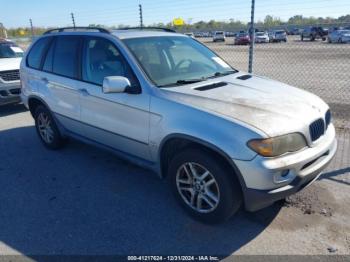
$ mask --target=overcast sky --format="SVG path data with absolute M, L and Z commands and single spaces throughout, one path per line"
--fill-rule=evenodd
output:
M 71 25 L 70 13 L 74 12 L 77 25 L 102 24 L 109 26 L 122 24 L 127 25 L 138 25 L 139 21 L 138 10 L 138 4 L 143 4 L 144 20 L 145 25 L 160 22 L 166 23 L 179 16 L 188 22 L 195 22 L 201 20 L 207 21 L 212 19 L 219 20 L 227 20 L 231 18 L 248 22 L 250 17 L 250 0 L 175 0 L 171 1 L 167 0 L 65 0 L 54 1 L 23 0 L 0 0 L 0 21 L 7 27 L 28 26 L 31 17 L 35 26 L 67 26 Z M 308 16 L 325 17 L 327 16 L 336 17 L 350 13 L 350 0 L 256 0 L 256 20 L 261 20 L 268 14 L 285 19 L 297 14 Z

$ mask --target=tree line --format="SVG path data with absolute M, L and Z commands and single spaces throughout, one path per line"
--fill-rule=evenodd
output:
M 255 25 L 256 28 L 266 29 L 273 28 L 282 28 L 288 30 L 295 28 L 302 28 L 311 25 L 329 26 L 327 27 L 335 26 L 350 25 L 350 14 L 336 18 L 328 17 L 305 17 L 301 15 L 296 15 L 285 21 L 277 17 L 270 15 L 266 16 L 263 21 L 257 21 Z M 200 21 L 192 23 L 192 19 L 188 19 L 187 23 L 180 27 L 176 27 L 175 29 L 181 32 L 188 31 L 202 31 L 221 30 L 228 31 L 247 30 L 250 24 L 233 18 L 226 21 L 218 21 L 214 20 L 204 21 Z M 19 27 L 17 28 L 13 28 L 7 29 L 8 37 L 26 37 L 31 36 L 31 27 Z M 91 24 L 88 26 L 106 27 L 104 28 L 116 29 L 130 26 L 121 24 L 114 26 L 107 26 L 99 24 Z M 158 23 L 150 24 L 149 26 L 173 28 L 172 21 L 168 23 Z M 34 35 L 40 35 L 50 28 L 40 27 L 34 27 L 33 29 Z

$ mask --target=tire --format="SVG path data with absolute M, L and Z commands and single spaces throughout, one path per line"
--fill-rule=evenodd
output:
M 187 213 L 197 220 L 205 223 L 214 224 L 223 222 L 227 220 L 240 209 L 242 201 L 242 197 L 240 185 L 237 179 L 221 160 L 211 153 L 204 150 L 190 148 L 183 151 L 171 160 L 168 171 L 168 177 L 174 194 L 176 198 Z M 207 175 L 202 179 L 196 180 L 192 174 L 191 170 L 196 170 L 198 177 L 206 173 Z M 192 206 L 191 203 L 192 198 L 194 200 Z
M 65 139 L 60 133 L 50 111 L 44 106 L 41 105 L 36 108 L 34 116 L 35 120 L 35 124 L 38 135 L 43 144 L 48 148 L 54 150 L 61 148 L 65 143 Z
M 302 34 L 301 37 L 301 41 L 304 41 L 304 38 Z
M 339 38 L 338 41 L 338 43 L 342 43 L 342 38 Z
M 328 37 L 328 43 L 332 43 L 331 39 Z

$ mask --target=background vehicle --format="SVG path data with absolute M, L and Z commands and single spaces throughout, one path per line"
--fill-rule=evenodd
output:
M 190 32 L 188 32 L 184 34 L 190 37 L 195 38 L 195 37 L 194 33 Z
M 174 32 L 131 29 L 110 31 L 100 28 L 75 28 L 68 28 L 49 31 L 31 46 L 21 64 L 22 89 L 21 98 L 33 115 L 37 132 L 42 143 L 49 149 L 59 149 L 64 143 L 67 136 L 105 148 L 140 165 L 150 168 L 162 177 L 167 177 L 177 199 L 187 212 L 201 221 L 213 223 L 228 219 L 244 204 L 245 209 L 252 211 L 257 210 L 298 191 L 314 181 L 331 160 L 335 153 L 337 145 L 329 107 L 318 97 L 305 91 L 274 81 L 235 70 L 208 48 L 191 38 Z
M 20 89 L 20 76 L 19 72 L 20 64 L 23 54 L 23 50 L 14 43 L 8 40 L 0 39 L 0 105 L 12 103 L 16 103 L 20 102 L 20 95 L 19 97 Z
M 213 34 L 213 42 L 222 41 L 224 42 L 226 38 L 225 35 L 226 34 L 222 31 L 215 31 Z
M 246 45 L 250 43 L 250 35 L 249 37 L 248 33 L 244 32 L 239 32 L 236 36 L 234 42 L 235 45 Z
M 301 41 L 304 41 L 304 39 L 310 39 L 310 41 L 314 41 L 317 39 L 321 39 L 324 41 L 325 41 L 328 33 L 328 31 L 323 29 L 322 27 L 308 27 L 304 29 L 301 34 Z
M 255 42 L 258 43 L 269 43 L 270 40 L 268 34 L 265 32 L 256 32 L 255 35 Z
M 272 42 L 287 42 L 287 35 L 285 31 L 283 30 L 273 30 L 275 31 L 270 31 L 268 35 L 269 37 L 269 41 Z
M 328 42 L 331 43 L 345 43 L 350 42 L 350 30 L 334 30 L 336 31 L 332 31 L 328 36 Z

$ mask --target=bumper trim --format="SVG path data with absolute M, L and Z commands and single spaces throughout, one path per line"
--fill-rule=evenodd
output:
M 262 190 L 250 188 L 246 188 L 244 193 L 245 205 L 245 209 L 248 211 L 256 211 L 263 208 L 268 206 L 279 200 L 286 198 L 286 197 L 299 191 L 310 185 L 319 178 L 323 171 L 329 164 L 335 155 L 337 145 L 335 139 L 334 146 L 330 152 L 324 157 L 326 158 L 320 157 L 319 160 L 321 161 L 317 161 L 312 165 L 308 169 L 307 175 L 302 176 L 298 176 L 289 184 L 282 187 L 269 190 Z

